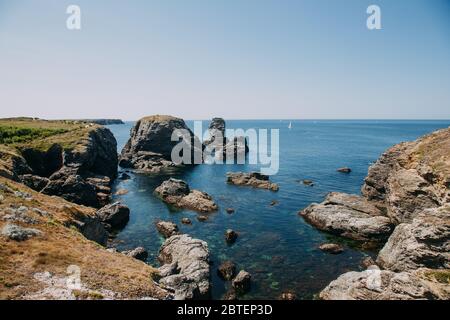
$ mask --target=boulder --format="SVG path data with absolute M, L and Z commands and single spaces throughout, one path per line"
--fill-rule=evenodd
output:
M 192 221 L 188 218 L 182 218 L 181 222 L 183 223 L 181 224 L 190 225 L 192 224 Z
M 306 180 L 302 180 L 302 183 L 305 185 L 310 186 L 314 186 L 314 182 L 312 180 L 304 179 Z
M 321 245 L 320 244 L 319 249 L 322 251 L 333 254 L 339 254 L 343 252 L 344 251 L 344 247 L 338 244 L 330 243 L 326 243 Z
M 209 219 L 208 216 L 204 215 L 198 215 L 197 218 L 198 221 L 203 222 L 208 220 Z
M 229 281 L 236 275 L 236 265 L 231 261 L 224 261 L 218 268 L 218 275 L 223 279 Z
M 351 173 L 352 170 L 350 168 L 346 167 L 343 167 L 336 170 L 339 172 L 344 173 Z
M 266 189 L 273 191 L 278 191 L 279 187 L 276 183 L 271 183 L 269 180 L 269 176 L 261 174 L 257 172 L 246 173 L 240 172 L 228 172 L 227 175 L 227 183 L 240 186 L 250 186 L 255 188 Z
M 448 283 L 442 283 L 432 275 L 444 273 L 448 273 L 448 270 L 440 270 L 420 269 L 410 272 L 405 272 L 397 273 L 386 270 L 380 270 L 376 267 L 360 272 L 349 272 L 342 275 L 337 279 L 333 281 L 320 293 L 319 297 L 324 300 L 405 300 L 428 299 L 443 299 L 448 300 L 450 297 L 450 292 L 448 289 Z
M 228 229 L 225 233 L 225 240 L 228 244 L 232 244 L 233 243 L 237 240 L 238 236 L 238 234 L 234 231 L 230 229 Z
M 161 233 L 165 238 L 169 238 L 174 235 L 178 234 L 179 230 L 176 224 L 172 222 L 164 221 L 160 221 L 156 223 L 156 227 L 159 233 Z
M 283 300 L 292 301 L 297 300 L 297 297 L 295 293 L 293 292 L 284 292 L 280 295 L 279 300 Z
M 416 215 L 411 223 L 403 223 L 397 226 L 389 239 L 378 255 L 377 262 L 383 268 L 398 272 L 412 270 L 424 267 L 434 269 L 445 268 L 450 269 L 450 204 L 439 208 L 428 209 Z
M 232 286 L 239 294 L 243 294 L 247 293 L 250 289 L 251 285 L 251 274 L 243 270 L 242 269 L 232 281 Z
M 124 227 L 128 223 L 129 219 L 130 211 L 128 207 L 124 205 L 119 202 L 114 203 L 106 206 L 97 211 L 96 215 L 100 220 L 102 222 L 109 225 L 114 229 L 119 229 Z
M 160 172 L 161 170 L 180 165 L 190 165 L 195 164 L 194 159 L 202 161 L 202 153 L 203 147 L 201 143 L 188 127 L 182 119 L 177 118 L 170 116 L 156 115 L 140 119 L 135 125 L 131 131 L 131 136 L 122 151 L 120 157 L 120 166 L 128 168 L 133 168 L 141 171 L 150 172 Z M 179 137 L 190 151 L 191 156 L 188 162 L 184 162 L 180 164 L 175 164 L 172 160 L 171 154 L 173 149 L 180 141 L 172 141 L 172 134 L 177 130 L 182 130 L 184 135 Z
M 2 229 L 1 234 L 2 236 L 15 241 L 24 241 L 36 236 L 39 236 L 43 234 L 40 230 L 29 228 L 24 228 L 18 225 L 10 223 L 7 223 Z
M 359 208 L 359 202 L 352 201 L 343 203 L 328 201 L 328 199 L 335 199 L 333 193 L 321 204 L 312 204 L 299 213 L 307 222 L 320 230 L 328 232 L 337 235 L 356 240 L 365 241 L 385 241 L 389 236 L 393 230 L 393 226 L 389 218 L 382 216 L 374 216 L 373 208 L 369 207 L 365 208 Z
M 235 211 L 235 209 L 233 208 L 226 208 L 226 212 L 229 214 L 233 214 Z
M 187 235 L 175 235 L 166 240 L 160 249 L 159 260 L 163 265 L 172 265 L 176 264 L 176 269 L 171 267 L 172 272 L 167 272 L 170 274 L 158 280 L 160 284 L 174 291 L 175 300 L 197 299 L 208 298 L 210 293 L 210 285 L 209 280 L 210 276 L 209 263 L 209 252 L 207 243 L 201 240 L 194 239 Z
M 218 209 L 217 205 L 207 193 L 196 190 L 190 190 L 189 186 L 184 181 L 171 178 L 163 182 L 160 186 L 155 189 L 155 194 L 159 196 L 164 202 L 179 208 L 183 208 L 205 213 L 214 211 Z
M 50 180 L 47 178 L 31 174 L 27 174 L 19 177 L 20 181 L 27 186 L 32 189 L 39 192 L 46 187 Z
M 145 248 L 141 247 L 138 247 L 132 250 L 123 251 L 122 253 L 128 256 L 144 262 L 147 260 L 148 256 L 148 252 Z

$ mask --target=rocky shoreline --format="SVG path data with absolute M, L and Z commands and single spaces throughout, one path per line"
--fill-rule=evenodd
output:
M 381 242 L 382 247 L 374 265 L 369 267 L 367 271 L 346 273 L 328 285 L 319 295 L 323 299 L 450 299 L 449 275 L 450 271 L 450 129 L 443 129 L 412 142 L 402 143 L 392 147 L 369 169 L 368 175 L 362 188 L 362 196 L 332 193 L 320 204 L 313 204 L 299 213 L 308 222 L 320 230 L 356 240 Z
M 111 184 L 117 178 L 118 166 L 152 174 L 189 166 L 171 162 L 171 151 L 176 142 L 170 141 L 174 129 L 185 129 L 189 136 L 183 137 L 194 157 L 206 147 L 216 143 L 215 134 L 222 135 L 225 129 L 224 119 L 214 118 L 210 126 L 211 139 L 201 144 L 180 118 L 157 115 L 140 119 L 131 132 L 131 137 L 118 157 L 116 139 L 109 130 L 99 125 L 67 121 L 19 120 L 19 125 L 51 127 L 54 134 L 16 145 L 0 145 L 0 259 L 8 261 L 0 273 L 7 289 L 0 291 L 0 298 L 27 299 L 209 299 L 211 294 L 210 253 L 207 242 L 179 232 L 176 224 L 159 220 L 154 227 L 166 238 L 157 257 L 162 265 L 157 269 L 145 264 L 149 252 L 141 247 L 122 252 L 107 247 L 110 237 L 127 224 L 130 216 L 130 208 L 119 202 L 111 203 Z M 309 223 L 321 231 L 380 248 L 376 261 L 366 261 L 366 271 L 345 273 L 326 287 L 318 296 L 322 299 L 449 299 L 450 248 L 450 129 L 443 129 L 412 142 L 402 143 L 391 148 L 370 168 L 360 196 L 333 192 L 320 204 L 312 204 L 298 213 Z M 199 212 L 198 220 L 203 221 L 209 217 L 204 214 L 218 210 L 218 205 L 207 192 L 191 189 L 185 181 L 169 178 L 154 190 L 155 195 L 171 206 Z M 218 268 L 219 275 L 232 286 L 225 298 L 234 299 L 250 290 L 251 275 L 242 269 L 238 274 L 233 262 L 225 261 Z M 278 191 L 278 185 L 259 173 L 230 172 L 225 179 L 228 184 Z M 69 264 L 83 268 L 83 286 L 77 292 L 63 287 Z M 237 152 L 248 152 L 245 140 L 222 141 L 219 153 L 232 147 Z M 334 254 L 343 253 L 344 247 L 331 243 L 320 245 L 320 250 Z M 225 232 L 225 242 L 232 246 L 239 234 L 230 229 Z M 28 252 L 26 256 L 13 254 L 18 249 Z M 104 261 L 111 262 L 99 272 L 98 267 Z M 296 298 L 294 294 L 282 294 L 283 299 Z M 188 225 L 193 222 L 185 217 L 182 222 Z M 228 207 L 227 211 L 230 215 L 235 210 Z

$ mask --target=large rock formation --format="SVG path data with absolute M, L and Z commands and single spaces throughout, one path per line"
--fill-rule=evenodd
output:
M 95 207 L 100 207 L 107 204 L 110 200 L 110 185 L 112 180 L 116 178 L 118 161 L 117 152 L 117 143 L 112 133 L 106 128 L 94 125 L 78 125 L 70 121 L 67 125 L 67 132 L 62 133 L 20 144 L 16 149 L 8 146 L 0 151 L 0 157 L 2 161 L 0 165 L 0 175 L 23 183 L 33 189 L 49 195 L 61 196 L 67 200 L 75 203 Z M 59 122 L 39 120 L 43 128 L 55 126 L 65 126 Z M 25 122 L 20 126 L 36 125 Z
M 391 148 L 371 167 L 362 189 L 363 197 L 338 194 L 330 194 L 322 204 L 314 204 L 305 209 L 301 213 L 305 220 L 322 230 L 356 239 L 377 239 L 382 240 L 388 235 L 387 228 L 389 224 L 396 227 L 377 256 L 377 264 L 385 270 L 377 271 L 372 269 L 362 272 L 350 272 L 343 275 L 329 285 L 320 295 L 322 299 L 449 299 L 450 246 L 450 129 L 443 129 L 412 142 L 402 143 Z M 376 287 L 366 285 L 374 279 L 379 282 Z
M 155 193 L 165 202 L 179 208 L 183 208 L 205 213 L 217 210 L 218 206 L 207 193 L 196 190 L 191 190 L 185 181 L 170 178 L 162 183 L 160 186 L 155 189 Z
M 240 172 L 228 172 L 227 175 L 227 183 L 240 186 L 248 186 L 263 189 L 267 189 L 273 191 L 278 191 L 279 187 L 276 183 L 270 183 L 269 176 L 261 174 L 257 172 L 246 173 Z
M 164 287 L 174 292 L 175 299 L 179 300 L 208 298 L 210 293 L 210 285 L 209 280 L 210 276 L 209 259 L 209 250 L 206 242 L 192 238 L 187 235 L 175 235 L 166 240 L 160 249 L 160 253 L 158 258 L 163 265 L 160 269 L 160 274 L 162 277 L 159 282 Z
M 142 171 L 155 173 L 168 168 L 180 165 L 189 165 L 201 163 L 203 146 L 198 139 L 187 126 L 183 120 L 172 116 L 156 115 L 143 118 L 138 121 L 131 131 L 131 136 L 121 153 L 120 158 L 120 167 L 133 168 Z M 172 160 L 172 150 L 181 141 L 185 144 L 186 150 L 190 150 L 191 155 L 184 155 L 187 161 L 175 164 Z M 176 130 L 181 130 L 183 134 L 172 142 L 172 136 Z

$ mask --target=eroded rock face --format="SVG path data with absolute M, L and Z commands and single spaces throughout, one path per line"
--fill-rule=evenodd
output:
M 122 253 L 128 256 L 144 262 L 147 260 L 148 256 L 148 252 L 145 248 L 141 247 L 138 247 L 132 250 L 124 251 Z
M 255 188 L 266 189 L 273 191 L 278 191 L 279 187 L 276 183 L 271 183 L 269 180 L 269 176 L 261 174 L 257 172 L 246 173 L 240 172 L 228 172 L 227 175 L 227 183 L 236 185 L 241 186 L 250 186 Z
M 194 239 L 187 235 L 175 235 L 166 240 L 160 249 L 159 260 L 163 265 L 160 269 L 160 274 L 162 277 L 159 282 L 161 284 L 174 292 L 175 299 L 179 300 L 208 298 L 210 293 L 210 285 L 209 280 L 210 276 L 209 263 L 209 252 L 207 243 L 201 240 Z
M 404 300 L 427 299 L 449 299 L 450 295 L 450 291 L 447 283 L 442 283 L 437 280 L 434 275 L 446 271 L 425 269 L 418 269 L 414 271 L 397 273 L 390 271 L 372 268 L 362 272 L 349 272 L 342 275 L 336 280 L 331 282 L 320 294 L 320 298 L 326 300 Z
M 218 209 L 217 205 L 207 193 L 196 190 L 190 190 L 189 186 L 184 181 L 171 178 L 163 182 L 160 186 L 155 189 L 155 194 L 159 196 L 164 202 L 179 208 L 183 208 L 205 213 L 214 211 Z
M 398 225 L 386 244 L 380 252 L 377 259 L 377 263 L 383 268 L 398 272 L 412 270 L 424 267 L 435 269 L 442 268 L 450 269 L 450 204 L 439 208 L 425 210 L 416 216 L 411 223 L 405 223 Z
M 365 200 L 356 196 L 344 196 L 332 192 L 322 204 L 313 204 L 302 210 L 299 214 L 309 223 L 320 230 L 355 240 L 366 241 L 382 241 L 387 239 L 393 230 L 393 225 L 388 217 L 373 214 L 380 213 L 375 207 L 371 206 L 364 207 Z
M 168 168 L 178 166 L 172 160 L 171 156 L 173 148 L 182 140 L 172 141 L 172 135 L 176 129 L 184 131 L 182 139 L 191 153 L 191 157 L 188 157 L 191 162 L 182 164 L 189 165 L 196 163 L 192 160 L 198 160 L 202 161 L 202 153 L 203 147 L 201 143 L 198 139 L 186 125 L 184 120 L 170 116 L 156 115 L 143 118 L 139 120 L 131 131 L 131 136 L 121 153 L 120 160 L 120 166 L 128 168 L 132 168 L 147 172 L 158 172 Z
M 119 229 L 124 227 L 128 223 L 129 219 L 130 211 L 128 207 L 124 205 L 119 202 L 114 203 L 106 206 L 97 211 L 96 214 L 100 221 L 110 226 L 114 229 Z

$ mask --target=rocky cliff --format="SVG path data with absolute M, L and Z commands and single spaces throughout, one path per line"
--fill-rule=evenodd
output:
M 140 119 L 131 130 L 131 136 L 121 153 L 120 158 L 120 166 L 146 172 L 159 172 L 165 169 L 194 164 L 194 160 L 202 162 L 202 155 L 203 145 L 187 126 L 184 120 L 170 116 L 160 115 L 155 115 Z M 182 141 L 186 144 L 186 148 L 191 153 L 186 162 L 175 164 L 172 160 L 171 154 L 174 147 Z M 187 134 L 172 141 L 172 135 L 176 129 L 182 130 Z
M 110 183 L 116 178 L 118 161 L 116 140 L 109 129 L 97 125 L 68 121 L 22 120 L 2 120 L 0 124 L 1 128 L 14 128 L 16 142 L 0 144 L 0 175 L 23 183 L 35 190 L 50 195 L 60 196 L 71 202 L 94 207 L 100 207 L 110 202 Z
M 376 261 L 377 265 L 364 272 L 351 272 L 343 275 L 329 285 L 321 294 L 322 299 L 417 299 L 421 298 L 450 299 L 450 129 L 443 129 L 412 142 L 402 143 L 387 150 L 369 170 L 362 189 L 362 196 L 331 193 L 322 204 L 313 204 L 299 213 L 309 222 L 321 230 L 358 240 L 379 242 L 382 248 Z

